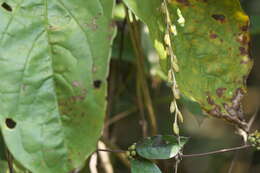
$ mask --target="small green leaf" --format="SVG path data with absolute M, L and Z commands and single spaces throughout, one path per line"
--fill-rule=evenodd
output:
M 131 173 L 161 173 L 161 171 L 158 167 L 158 166 L 153 163 L 152 162 L 148 160 L 143 160 L 145 159 L 141 160 L 133 159 L 131 161 Z
M 174 134 L 179 135 L 179 129 L 178 122 L 176 121 L 174 121 L 173 126 L 173 130 Z M 176 118 L 176 117 L 175 116 L 175 118 Z
M 180 137 L 180 142 L 179 144 L 178 137 L 171 135 L 157 135 L 159 136 L 148 137 L 137 143 L 136 148 L 138 155 L 147 159 L 167 159 L 175 157 L 180 151 L 186 143 L 188 140 L 188 138 L 186 137 Z

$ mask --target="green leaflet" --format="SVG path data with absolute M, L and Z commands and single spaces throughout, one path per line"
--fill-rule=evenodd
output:
M 237 125 L 241 128 L 246 129 L 246 124 L 242 119 L 243 114 L 240 106 L 240 102 L 246 91 L 245 83 L 252 66 L 252 62 L 249 58 L 249 51 L 248 44 L 250 40 L 248 30 L 249 20 L 242 10 L 238 0 L 178 0 L 168 0 L 168 8 L 171 20 L 177 30 L 171 36 L 172 40 L 173 50 L 178 60 L 179 72 L 176 72 L 176 77 L 177 83 L 182 94 L 201 105 L 205 112 L 218 118 L 226 119 L 228 121 Z M 150 0 L 124 0 L 129 7 L 134 13 L 148 25 L 151 37 L 158 52 L 158 44 L 161 48 L 159 54 L 163 60 L 165 56 L 164 36 L 166 27 L 165 18 L 162 8 L 162 0 L 154 0 L 152 4 Z
M 6 144 L 13 155 L 21 164 L 34 173 L 67 173 L 81 166 L 85 160 L 95 149 L 96 143 L 101 133 L 106 104 L 105 100 L 107 84 L 106 80 L 110 53 L 110 49 L 115 32 L 112 19 L 113 0 L 77 0 L 73 1 L 57 0 L 0 0 L 0 18 L 1 22 L 0 29 L 0 102 L 0 125 Z
M 160 168 L 159 170 L 158 166 L 151 162 L 152 161 L 141 159 L 143 160 L 132 159 L 131 162 L 131 173 L 161 173 Z
M 176 136 L 170 135 L 160 135 L 156 136 L 150 137 L 144 139 L 136 144 L 136 150 L 138 154 L 139 155 L 144 158 L 149 159 L 169 159 L 175 157 L 180 151 L 186 143 L 187 143 L 188 139 L 187 137 L 180 137 L 180 142 L 179 144 L 178 139 Z

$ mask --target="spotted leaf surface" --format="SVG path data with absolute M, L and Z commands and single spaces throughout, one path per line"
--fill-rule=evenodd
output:
M 0 124 L 5 142 L 16 160 L 33 173 L 68 173 L 82 166 L 87 157 L 95 150 L 96 143 L 101 133 L 106 104 L 105 100 L 107 84 L 106 80 L 112 40 L 114 36 L 114 26 L 111 20 L 112 16 L 113 0 L 77 0 L 73 1 L 57 0 L 0 0 L 0 79 Z
M 172 33 L 171 38 L 172 48 L 177 58 L 178 62 L 179 72 L 176 72 L 176 79 L 181 93 L 188 98 L 200 104 L 204 111 L 211 115 L 228 121 L 235 124 L 241 128 L 246 129 L 246 124 L 243 120 L 243 113 L 240 104 L 242 98 L 246 91 L 246 80 L 252 66 L 252 61 L 249 57 L 249 42 L 250 40 L 248 31 L 249 25 L 249 18 L 245 14 L 241 8 L 238 0 L 167 0 L 167 6 L 174 31 Z M 166 33 L 166 24 L 165 15 L 161 0 L 156 0 L 152 3 L 148 0 L 144 0 L 141 2 L 137 0 L 124 0 L 134 13 L 148 25 L 151 37 L 157 44 L 164 45 L 164 40 L 163 33 Z M 158 54 L 163 58 L 167 49 L 162 47 L 162 53 Z M 150 10 L 157 14 L 148 13 L 146 8 L 151 8 Z M 164 25 L 153 26 L 157 23 L 164 23 Z M 163 20 L 159 22 L 154 20 Z M 152 37 L 156 34 L 158 37 Z

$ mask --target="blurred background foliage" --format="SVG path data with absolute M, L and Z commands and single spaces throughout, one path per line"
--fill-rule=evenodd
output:
M 105 127 L 103 135 L 103 141 L 108 148 L 114 148 L 126 149 L 133 143 L 143 138 L 142 129 L 141 113 L 138 108 L 138 99 L 136 95 L 137 75 L 136 59 L 129 34 L 129 27 L 124 19 L 125 15 L 124 7 L 119 0 L 115 10 L 115 18 L 118 28 L 118 33 L 113 46 L 112 58 L 110 70 L 109 83 L 108 106 Z M 243 145 L 241 137 L 235 134 L 235 128 L 223 121 L 208 117 L 203 114 L 198 106 L 185 98 L 183 98 L 178 102 L 182 106 L 182 110 L 184 117 L 184 122 L 181 126 L 181 135 L 192 137 L 184 149 L 184 153 L 198 153 Z M 141 34 L 140 35 L 141 41 L 145 55 L 144 69 L 145 75 L 150 91 L 158 125 L 158 134 L 172 134 L 172 128 L 173 118 L 169 112 L 169 105 L 172 98 L 171 92 L 169 87 L 165 81 L 167 77 L 161 72 L 158 61 L 158 57 L 151 45 L 146 26 L 140 25 Z M 260 152 L 250 149 L 240 151 L 195 158 L 187 158 L 183 159 L 178 172 L 183 173 L 260 173 Z M 259 47 L 260 43 L 260 0 L 241 0 L 242 6 L 251 19 L 252 51 L 252 57 L 254 60 L 254 67 L 248 79 L 248 93 L 243 102 L 245 114 L 248 120 L 257 110 L 260 103 L 260 51 Z M 98 166 L 97 173 L 129 173 L 130 169 L 119 154 L 109 153 L 105 154 L 110 156 L 109 162 L 104 162 L 104 155 L 100 151 L 95 157 Z M 160 167 L 164 173 L 173 172 L 174 160 L 158 161 Z M 260 118 L 259 113 L 252 127 L 252 130 L 260 129 Z M 147 121 L 148 119 L 146 109 L 144 113 Z M 148 130 L 149 135 L 151 135 L 151 130 L 149 125 Z M 81 172 L 88 172 L 88 167 Z M 230 172 L 232 166 L 232 171 Z

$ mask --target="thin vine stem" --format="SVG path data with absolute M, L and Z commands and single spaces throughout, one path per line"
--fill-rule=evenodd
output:
M 128 9 L 126 9 L 127 17 L 127 23 L 129 27 L 130 35 L 134 51 L 137 59 L 136 59 L 138 75 L 137 76 L 137 81 L 138 85 L 137 92 L 138 90 L 137 95 L 139 95 L 139 103 L 141 100 L 142 105 L 145 105 L 148 113 L 148 117 L 151 124 L 151 128 L 152 134 L 153 135 L 157 134 L 157 123 L 154 108 L 153 110 L 153 105 L 151 97 L 146 79 L 144 68 L 144 53 L 142 49 L 139 30 L 138 23 L 134 15 L 131 16 L 133 20 L 134 21 L 130 21 L 130 17 L 128 11 Z
M 13 165 L 13 161 L 12 156 L 8 149 L 5 149 L 6 156 L 7 162 L 8 163 L 9 173 L 14 173 Z
M 229 152 L 234 151 L 245 149 L 252 147 L 251 145 L 241 145 L 243 146 L 236 147 L 225 149 L 218 150 L 204 153 L 192 154 L 186 154 L 182 155 L 182 158 L 195 157 L 200 157 L 212 155 L 217 154 Z
M 249 148 L 253 147 L 252 146 L 248 144 L 240 146 L 237 147 L 222 149 L 214 151 L 207 152 L 203 153 L 189 154 L 184 154 L 180 155 L 182 159 L 183 158 L 200 157 L 209 156 L 211 155 L 224 153 L 229 152 L 241 150 Z M 119 153 L 123 153 L 128 151 L 126 150 L 122 150 L 118 149 L 114 150 L 108 149 L 97 149 L 97 151 L 106 152 Z

